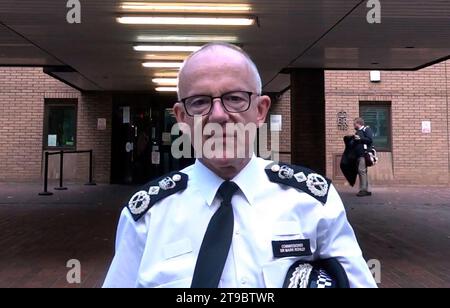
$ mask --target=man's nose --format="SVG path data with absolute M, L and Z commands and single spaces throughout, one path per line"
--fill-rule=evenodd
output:
M 212 102 L 212 109 L 209 118 L 210 121 L 219 122 L 227 121 L 229 116 L 228 112 L 225 109 L 222 103 L 220 98 L 215 98 Z

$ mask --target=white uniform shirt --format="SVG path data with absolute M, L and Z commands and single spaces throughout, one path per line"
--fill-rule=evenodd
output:
M 233 196 L 234 228 L 232 243 L 219 286 L 232 288 L 245 287 L 282 287 L 289 267 L 296 261 L 302 259 L 309 261 L 336 257 L 346 271 L 351 287 L 377 287 L 364 259 L 353 231 L 347 220 L 342 202 L 335 188 L 331 185 L 325 205 L 308 194 L 297 189 L 269 181 L 264 169 L 270 162 L 259 158 L 253 157 L 246 167 L 233 180 L 241 189 Z M 181 171 L 189 176 L 187 188 L 158 202 L 138 221 L 134 221 L 127 208 L 122 211 L 117 233 L 116 252 L 103 287 L 190 287 L 199 250 L 210 219 L 221 204 L 215 194 L 223 180 L 197 160 L 195 164 Z M 307 257 L 293 257 L 275 258 L 272 249 L 272 241 L 281 241 L 295 239 L 309 239 L 312 255 Z

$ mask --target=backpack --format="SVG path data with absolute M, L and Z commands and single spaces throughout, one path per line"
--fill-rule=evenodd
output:
M 379 159 L 377 155 L 377 153 L 374 147 L 373 146 L 370 150 L 366 150 L 364 157 L 365 157 L 366 166 L 369 167 L 376 165 L 378 163 Z

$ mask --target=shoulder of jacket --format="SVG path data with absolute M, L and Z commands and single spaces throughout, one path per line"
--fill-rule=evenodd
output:
M 186 189 L 188 181 L 188 175 L 181 172 L 175 171 L 154 180 L 142 186 L 140 190 L 135 193 L 128 202 L 127 208 L 135 221 L 139 220 L 143 216 L 149 211 L 154 204 L 176 193 Z
M 271 163 L 265 167 L 265 171 L 270 181 L 276 183 L 292 187 L 298 190 L 306 193 L 316 199 L 324 205 L 327 202 L 328 194 L 332 182 L 325 177 L 305 167 L 280 163 Z

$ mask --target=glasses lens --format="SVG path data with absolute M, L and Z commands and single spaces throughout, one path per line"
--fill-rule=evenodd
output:
M 192 115 L 203 115 L 209 112 L 211 105 L 211 97 L 207 96 L 195 96 L 185 100 L 185 106 L 187 110 L 188 113 Z
M 223 96 L 222 99 L 226 109 L 230 112 L 241 112 L 247 110 L 249 106 L 250 102 L 250 94 L 246 92 L 242 92 L 238 91 L 236 92 L 228 93 Z

